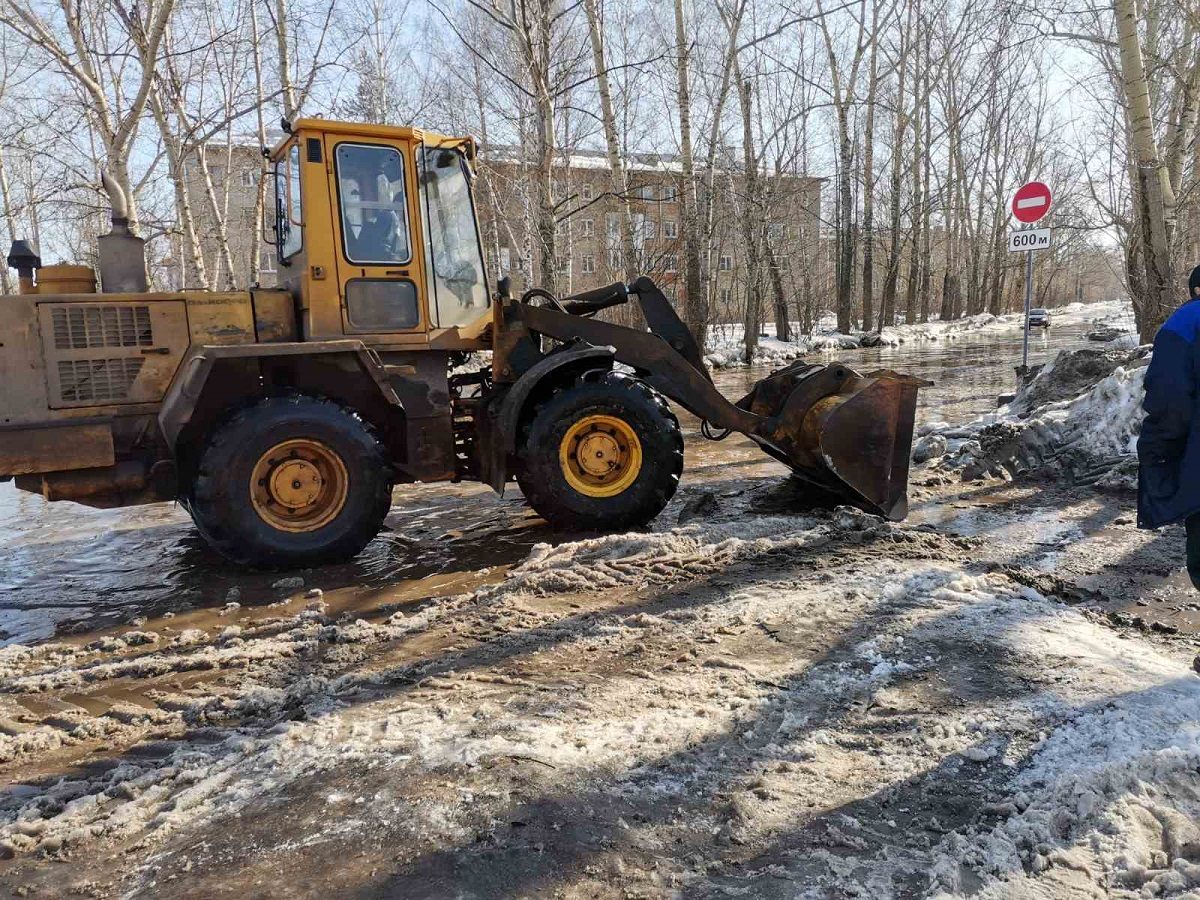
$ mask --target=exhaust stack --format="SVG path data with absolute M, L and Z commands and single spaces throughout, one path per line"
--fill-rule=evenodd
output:
M 42 266 L 41 258 L 36 243 L 25 239 L 14 239 L 7 260 L 8 266 L 17 270 L 18 274 L 20 294 L 32 294 L 37 293 L 37 287 L 34 282 L 35 274 Z
M 102 293 L 143 293 L 148 291 L 144 240 L 133 234 L 129 227 L 128 203 L 122 188 L 106 171 L 102 171 L 101 176 L 104 187 L 110 198 L 112 213 L 112 231 L 98 238 L 99 250 L 99 271 Z

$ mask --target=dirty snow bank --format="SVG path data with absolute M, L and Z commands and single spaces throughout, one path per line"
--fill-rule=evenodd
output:
M 947 322 L 935 321 L 885 327 L 881 332 L 838 333 L 828 317 L 823 317 L 813 334 L 782 342 L 776 338 L 774 324 L 766 325 L 755 353 L 754 365 L 780 366 L 810 353 L 829 352 L 859 348 L 954 340 L 968 335 L 1022 327 L 1023 313 L 1012 313 L 999 316 L 984 313 Z M 1056 324 L 1077 324 L 1089 322 L 1097 328 L 1106 327 L 1124 330 L 1126 321 L 1131 319 L 1128 303 L 1121 301 L 1105 301 L 1091 304 L 1075 303 L 1052 311 Z M 705 361 L 714 369 L 745 366 L 744 329 L 742 325 L 717 325 L 710 329 Z
M 933 881 L 951 896 L 963 891 L 965 870 L 984 876 L 985 890 L 964 892 L 979 897 L 1057 898 L 1063 896 L 1175 896 L 1200 886 L 1200 679 L 1135 641 L 1121 642 L 1108 633 L 1083 634 L 1084 628 L 1023 628 L 1033 645 L 1074 664 L 1073 682 L 1102 665 L 1110 694 L 1070 709 L 1070 690 L 1064 691 L 1065 722 L 1040 736 L 1029 760 L 1008 785 L 1009 797 L 992 805 L 1001 818 L 993 827 L 970 828 L 949 837 L 936 854 Z
M 934 422 L 922 429 L 923 435 L 914 448 L 914 461 L 929 464 L 932 470 L 960 474 L 963 481 L 1034 473 L 1047 478 L 1069 477 L 1074 483 L 1093 484 L 1106 489 L 1128 489 L 1136 486 L 1136 443 L 1144 414 L 1141 407 L 1145 369 L 1149 361 L 1149 348 L 1063 351 L 1014 397 L 1012 403 L 962 426 Z

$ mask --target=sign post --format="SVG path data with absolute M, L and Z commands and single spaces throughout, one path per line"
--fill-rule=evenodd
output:
M 1048 249 L 1051 244 L 1051 230 L 1047 228 L 1040 229 L 1024 228 L 1009 234 L 1008 252 L 1026 252 L 1026 266 L 1022 364 L 1020 372 L 1022 378 L 1028 371 L 1029 323 L 1032 295 L 1033 273 L 1033 252 L 1037 249 Z M 1011 206 L 1012 215 L 1025 226 L 1031 225 L 1047 215 L 1051 208 L 1052 196 L 1050 189 L 1044 183 L 1033 181 L 1025 184 L 1014 194 Z

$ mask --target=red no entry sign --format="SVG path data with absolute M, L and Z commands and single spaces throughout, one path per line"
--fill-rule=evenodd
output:
M 1052 198 L 1051 191 L 1044 183 L 1035 181 L 1024 184 L 1014 195 L 1011 208 L 1013 216 L 1019 221 L 1026 224 L 1036 222 L 1047 214 L 1050 210 Z

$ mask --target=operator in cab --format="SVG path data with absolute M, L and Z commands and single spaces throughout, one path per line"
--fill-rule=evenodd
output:
M 1155 337 L 1151 362 L 1145 376 L 1144 420 L 1138 443 L 1139 468 L 1138 527 L 1152 529 L 1182 520 L 1185 524 L 1187 570 L 1193 586 L 1200 589 L 1200 392 L 1200 265 L 1189 275 L 1189 299 L 1169 317 Z

